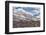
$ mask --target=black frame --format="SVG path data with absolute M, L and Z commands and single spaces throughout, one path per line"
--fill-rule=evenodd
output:
M 45 3 L 41 3 L 33 2 L 26 2 L 14 1 L 5 1 L 5 34 L 13 34 L 24 33 L 29 33 L 40 32 L 45 32 Z M 26 31 L 22 32 L 9 32 L 9 3 L 16 3 L 27 4 L 34 4 L 43 5 L 43 20 L 44 18 L 43 23 L 44 23 L 43 26 L 43 30 L 35 31 L 28 31 L 24 32 Z

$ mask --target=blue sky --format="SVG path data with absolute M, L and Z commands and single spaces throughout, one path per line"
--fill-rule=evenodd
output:
M 35 7 L 15 7 L 15 9 L 21 9 L 25 10 L 25 11 L 33 14 L 33 16 L 41 15 L 40 14 L 40 8 L 35 8 L 37 7 L 33 8 Z

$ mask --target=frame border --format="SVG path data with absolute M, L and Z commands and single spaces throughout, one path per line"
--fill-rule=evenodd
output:
M 33 2 L 26 2 L 14 1 L 5 1 L 5 34 L 13 34 L 24 33 L 30 33 L 41 32 L 45 32 L 45 3 L 41 3 Z M 34 4 L 43 5 L 43 30 L 35 31 L 30 31 L 18 32 L 9 32 L 9 3 L 16 3 L 27 4 Z

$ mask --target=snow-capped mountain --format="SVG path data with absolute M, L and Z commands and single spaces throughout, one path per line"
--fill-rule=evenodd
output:
M 15 9 L 14 13 L 22 13 L 29 14 L 33 16 L 33 14 L 28 12 L 21 8 L 17 9 Z
M 13 15 L 19 18 L 20 19 L 25 19 L 23 20 L 29 19 L 27 20 L 32 20 L 36 21 L 40 19 L 39 14 L 40 13 L 36 10 L 34 10 L 31 12 L 29 12 L 25 10 L 22 8 L 17 8 L 19 9 L 14 9 Z M 35 19 L 34 17 L 35 15 Z M 35 12 L 33 12 L 33 11 L 34 11 Z M 36 15 L 37 15 L 37 16 L 36 17 Z
M 31 19 L 31 15 L 32 17 L 31 13 L 29 13 L 22 9 L 18 9 L 14 11 L 14 16 L 19 17 L 19 19 L 25 19 L 23 20 Z
M 36 7 L 24 7 L 23 9 L 28 12 L 33 14 L 32 15 L 32 16 L 36 16 L 40 15 L 40 8 Z

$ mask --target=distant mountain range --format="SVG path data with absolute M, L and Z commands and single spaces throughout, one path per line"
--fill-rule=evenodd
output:
M 18 18 L 22 20 L 32 20 L 36 21 L 40 20 L 40 14 L 37 10 L 33 10 L 31 13 L 31 11 L 29 12 L 25 10 L 22 8 L 16 8 L 18 9 L 14 9 L 13 15 Z

